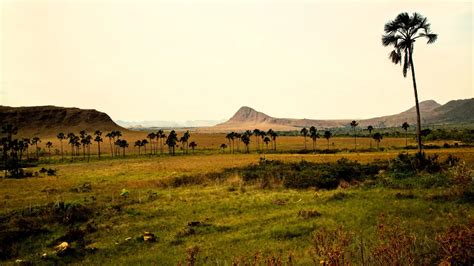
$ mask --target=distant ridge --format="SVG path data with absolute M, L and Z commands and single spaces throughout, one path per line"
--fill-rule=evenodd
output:
M 299 119 L 283 118 L 275 118 L 246 106 L 242 106 L 228 121 L 217 125 L 211 129 L 215 131 L 252 129 L 257 128 L 264 130 L 272 129 L 277 130 L 295 130 L 304 127 L 314 126 L 320 128 L 347 127 L 352 119 L 332 120 Z M 454 100 L 442 105 L 433 100 L 424 101 L 420 103 L 420 107 L 423 124 L 451 124 L 474 123 L 474 98 L 469 99 Z M 416 109 L 413 107 L 398 114 L 367 119 L 358 120 L 360 126 L 364 127 L 371 125 L 378 127 L 398 127 L 404 122 L 411 124 L 416 124 Z
M 10 124 L 17 126 L 20 134 L 39 135 L 54 135 L 60 132 L 66 133 L 73 132 L 77 133 L 81 130 L 85 130 L 91 133 L 96 130 L 106 131 L 115 130 L 127 131 L 126 129 L 119 126 L 105 113 L 90 109 L 68 108 L 64 107 L 48 106 L 16 107 L 0 106 L 0 121 L 1 125 Z

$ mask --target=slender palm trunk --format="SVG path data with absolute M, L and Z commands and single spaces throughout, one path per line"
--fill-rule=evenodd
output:
M 304 136 L 304 141 L 305 151 L 307 149 L 306 136 Z
M 63 144 L 61 139 L 60 141 L 61 150 L 61 154 L 62 160 L 64 160 L 63 151 Z
M 315 140 L 313 138 L 313 144 L 312 142 L 313 146 L 313 152 L 315 152 Z
M 98 142 L 98 159 L 100 160 L 101 153 L 100 146 L 100 142 Z
M 48 148 L 49 156 L 49 160 L 51 160 L 51 150 L 52 149 Z
M 354 129 L 354 140 L 355 150 L 357 150 L 357 144 L 356 139 L 357 137 L 355 127 Z
M 405 131 L 405 142 L 406 142 L 405 146 L 407 149 L 407 128 Z
M 419 105 L 417 89 L 415 73 L 414 65 L 412 57 L 413 50 L 412 49 L 414 48 L 409 48 L 409 57 L 411 68 L 413 85 L 414 89 L 414 93 L 416 105 L 417 121 L 417 129 L 416 129 L 418 145 L 418 150 L 420 154 L 422 151 L 421 129 L 421 118 Z

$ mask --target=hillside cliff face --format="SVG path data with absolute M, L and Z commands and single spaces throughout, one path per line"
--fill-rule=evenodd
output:
M 325 120 L 303 119 L 275 118 L 246 106 L 239 109 L 229 120 L 214 127 L 217 130 L 237 130 L 258 128 L 264 130 L 270 129 L 279 130 L 295 130 L 302 127 L 307 127 L 314 126 L 320 128 L 343 127 L 348 126 L 352 119 L 340 120 Z M 471 99 L 455 100 L 442 105 L 433 100 L 424 101 L 420 103 L 420 109 L 423 124 L 449 124 L 474 123 L 474 98 Z M 371 125 L 378 127 L 397 127 L 406 121 L 410 124 L 416 124 L 416 108 L 413 107 L 398 114 L 367 119 L 358 120 L 359 126 L 364 127 Z
M 17 107 L 0 106 L 0 121 L 1 125 L 10 124 L 17 126 L 20 134 L 25 133 L 32 135 L 39 135 L 75 132 L 82 130 L 91 131 L 99 130 L 103 131 L 118 130 L 125 131 L 127 130 L 115 124 L 109 116 L 105 113 L 94 110 L 90 110 L 75 108 L 68 108 L 52 106 Z

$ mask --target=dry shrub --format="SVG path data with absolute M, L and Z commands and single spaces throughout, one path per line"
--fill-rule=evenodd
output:
M 441 234 L 437 234 L 436 241 L 440 244 L 441 265 L 473 265 L 474 261 L 474 219 L 472 219 L 468 225 L 457 225 L 449 227 L 447 231 Z
M 312 246 L 310 250 L 310 254 L 312 257 L 313 262 L 317 265 L 321 264 L 324 265 L 348 265 L 352 256 L 352 253 L 349 249 L 349 245 L 351 244 L 353 237 L 352 233 L 347 232 L 341 227 L 334 230 L 328 230 L 324 229 L 317 231 L 313 236 L 312 241 Z
M 318 217 L 322 215 L 321 213 L 316 210 L 312 209 L 308 209 L 310 210 L 300 210 L 298 213 L 298 217 L 301 217 L 305 219 L 316 217 Z
M 374 246 L 372 250 L 372 260 L 374 265 L 414 265 L 415 255 L 414 251 L 415 247 L 415 236 L 405 231 L 401 226 L 401 222 L 398 217 L 391 221 L 388 221 L 384 215 L 379 216 L 379 224 L 377 230 L 377 234 L 379 243 Z

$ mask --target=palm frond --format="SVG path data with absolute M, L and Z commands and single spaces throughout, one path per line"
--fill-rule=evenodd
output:
M 401 39 L 401 41 L 400 39 L 398 43 L 397 41 L 397 46 L 395 47 L 401 50 L 404 50 L 408 48 L 409 46 L 410 48 L 410 42 L 411 44 L 412 40 L 406 39 Z
M 427 43 L 429 44 L 433 43 L 437 40 L 438 36 L 438 35 L 433 33 L 429 33 L 428 35 L 427 33 L 428 41 Z
M 389 55 L 389 59 L 391 59 L 391 61 L 395 64 L 401 63 L 401 54 L 400 50 L 393 50 Z
M 393 34 L 382 35 L 382 42 L 383 46 L 387 46 L 391 45 L 396 46 L 397 44 L 399 38 L 400 40 L 400 37 Z

